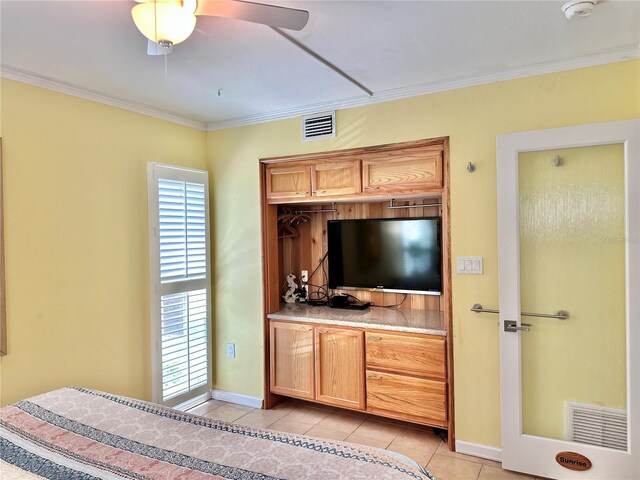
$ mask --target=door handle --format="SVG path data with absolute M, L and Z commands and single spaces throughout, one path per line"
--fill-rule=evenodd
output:
M 532 324 L 522 323 L 521 322 L 521 326 L 517 326 L 517 322 L 512 320 L 505 320 L 504 323 L 504 332 L 530 331 L 531 329 Z

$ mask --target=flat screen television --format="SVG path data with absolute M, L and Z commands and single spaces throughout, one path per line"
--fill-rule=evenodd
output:
M 422 218 L 401 218 L 354 220 L 330 220 L 327 225 L 328 245 L 328 284 L 331 289 L 354 288 L 404 293 L 440 295 L 442 287 L 441 220 L 438 216 Z

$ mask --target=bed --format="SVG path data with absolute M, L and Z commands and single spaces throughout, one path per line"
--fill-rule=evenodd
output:
M 86 480 L 101 479 L 164 479 L 198 480 L 211 479 L 266 480 L 281 479 L 339 480 L 435 480 L 427 471 L 407 458 L 385 451 L 343 442 L 337 442 L 226 423 L 141 401 L 83 388 L 68 387 L 30 398 L 0 409 L 0 476 L 3 480 L 26 479 Z

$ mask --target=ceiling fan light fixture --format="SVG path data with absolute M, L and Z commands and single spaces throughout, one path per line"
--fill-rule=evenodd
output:
M 183 6 L 183 2 L 152 1 L 134 6 L 131 13 L 136 26 L 145 37 L 154 42 L 158 43 L 162 42 L 174 45 L 182 42 L 188 38 L 194 30 L 196 23 L 196 17 L 188 5 Z

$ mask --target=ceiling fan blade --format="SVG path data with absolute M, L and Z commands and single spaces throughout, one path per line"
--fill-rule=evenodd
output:
M 225 17 L 281 28 L 300 31 L 307 24 L 309 17 L 309 12 L 301 10 L 278 6 L 235 0 L 199 0 L 195 13 L 197 15 Z
M 170 47 L 165 47 L 156 43 L 151 40 L 148 40 L 147 51 L 147 55 L 155 56 L 160 55 L 167 55 L 173 53 L 173 45 L 169 46 Z

